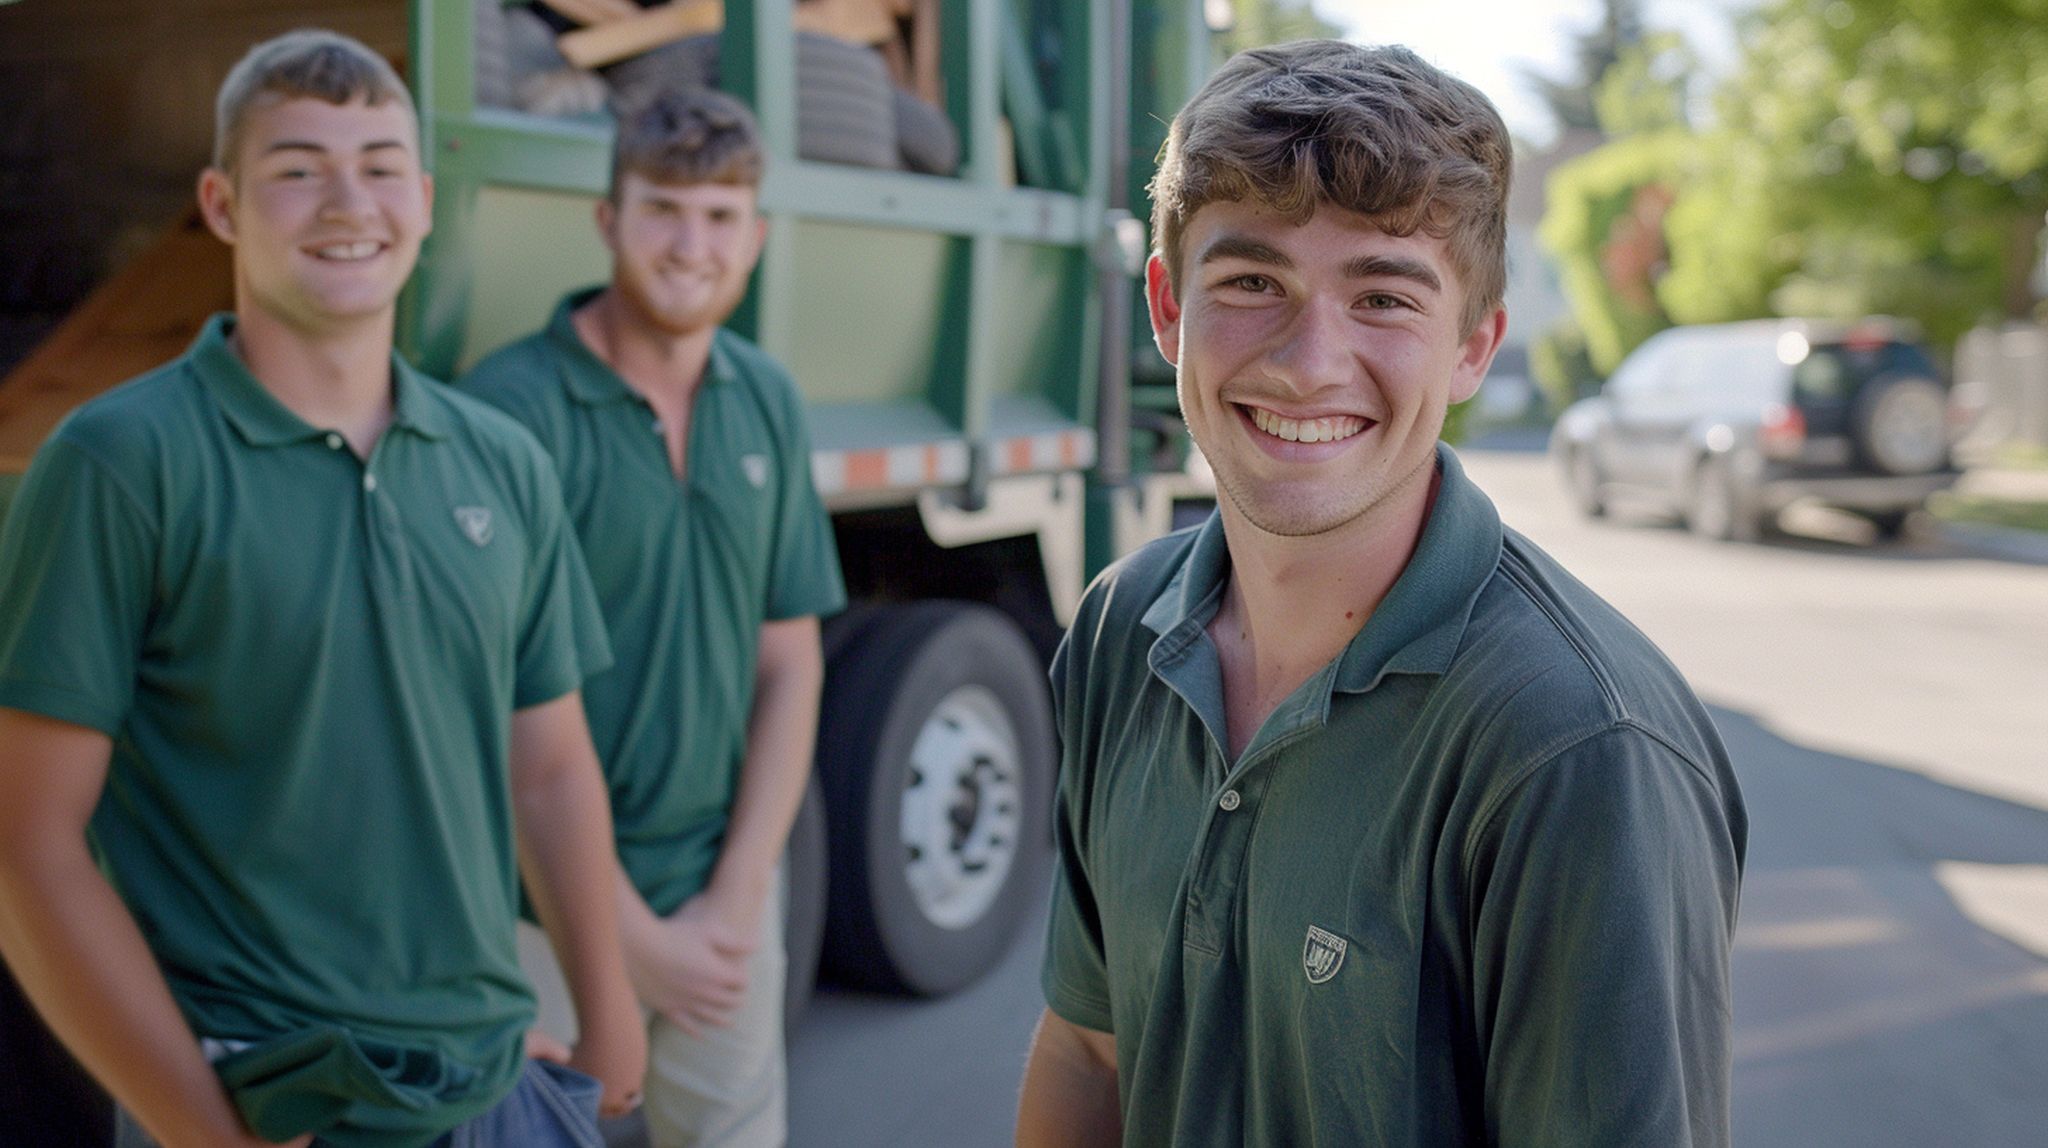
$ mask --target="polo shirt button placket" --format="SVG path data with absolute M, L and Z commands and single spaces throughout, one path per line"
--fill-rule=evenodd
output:
M 1241 797 L 1238 791 L 1234 789 L 1229 789 L 1222 794 L 1219 800 L 1219 808 L 1225 812 L 1233 812 L 1241 806 Z
M 333 432 L 329 432 L 325 437 L 326 445 L 332 450 L 341 450 L 345 445 L 345 439 L 339 433 Z

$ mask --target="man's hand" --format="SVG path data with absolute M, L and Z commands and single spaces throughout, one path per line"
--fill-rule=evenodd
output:
M 759 945 L 760 906 L 748 913 L 745 907 L 721 903 L 707 891 L 689 899 L 650 934 L 650 944 L 628 947 L 628 969 L 641 1000 L 692 1036 L 701 1035 L 706 1027 L 727 1027 L 747 988 L 747 962 Z

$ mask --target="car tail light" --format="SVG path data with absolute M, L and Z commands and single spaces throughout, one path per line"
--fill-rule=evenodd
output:
M 1803 414 L 1797 407 L 1773 403 L 1764 409 L 1759 435 L 1759 445 L 1762 453 L 1768 457 L 1783 459 L 1798 457 L 1803 449 L 1807 430 Z

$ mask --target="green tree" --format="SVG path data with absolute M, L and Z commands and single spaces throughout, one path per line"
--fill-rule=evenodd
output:
M 1313 9 L 1309 0 L 1227 0 L 1233 15 L 1233 23 L 1229 30 L 1214 38 L 1218 62 L 1244 49 L 1305 39 L 1338 37 L 1342 30 L 1339 26 L 1320 17 Z
M 1945 343 L 1988 314 L 2025 315 L 2035 304 L 2029 285 L 2048 201 L 2048 0 L 1779 0 L 1762 11 L 1747 30 L 1743 66 L 1718 95 L 1718 130 L 1702 147 L 1714 160 L 1670 215 L 1672 273 L 1660 290 L 1675 318 L 1700 321 L 1768 313 L 1850 316 L 1883 311 L 1917 318 L 1934 338 Z
M 1570 69 L 1564 77 L 1552 77 L 1528 68 L 1522 74 L 1555 117 L 1561 132 L 1576 130 L 1602 131 L 1596 93 L 1603 79 L 1645 35 L 1640 0 L 1604 0 L 1600 22 L 1572 39 Z

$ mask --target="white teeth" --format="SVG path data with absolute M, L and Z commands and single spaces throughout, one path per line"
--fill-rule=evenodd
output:
M 1284 440 L 1311 443 L 1336 441 L 1350 437 L 1364 430 L 1369 420 L 1352 416 L 1340 416 L 1303 420 L 1286 419 L 1262 408 L 1250 407 L 1254 423 L 1260 430 Z
M 375 241 L 359 241 L 352 243 L 339 243 L 327 245 L 317 249 L 317 254 L 324 259 L 345 261 L 366 259 L 377 253 L 380 245 Z

